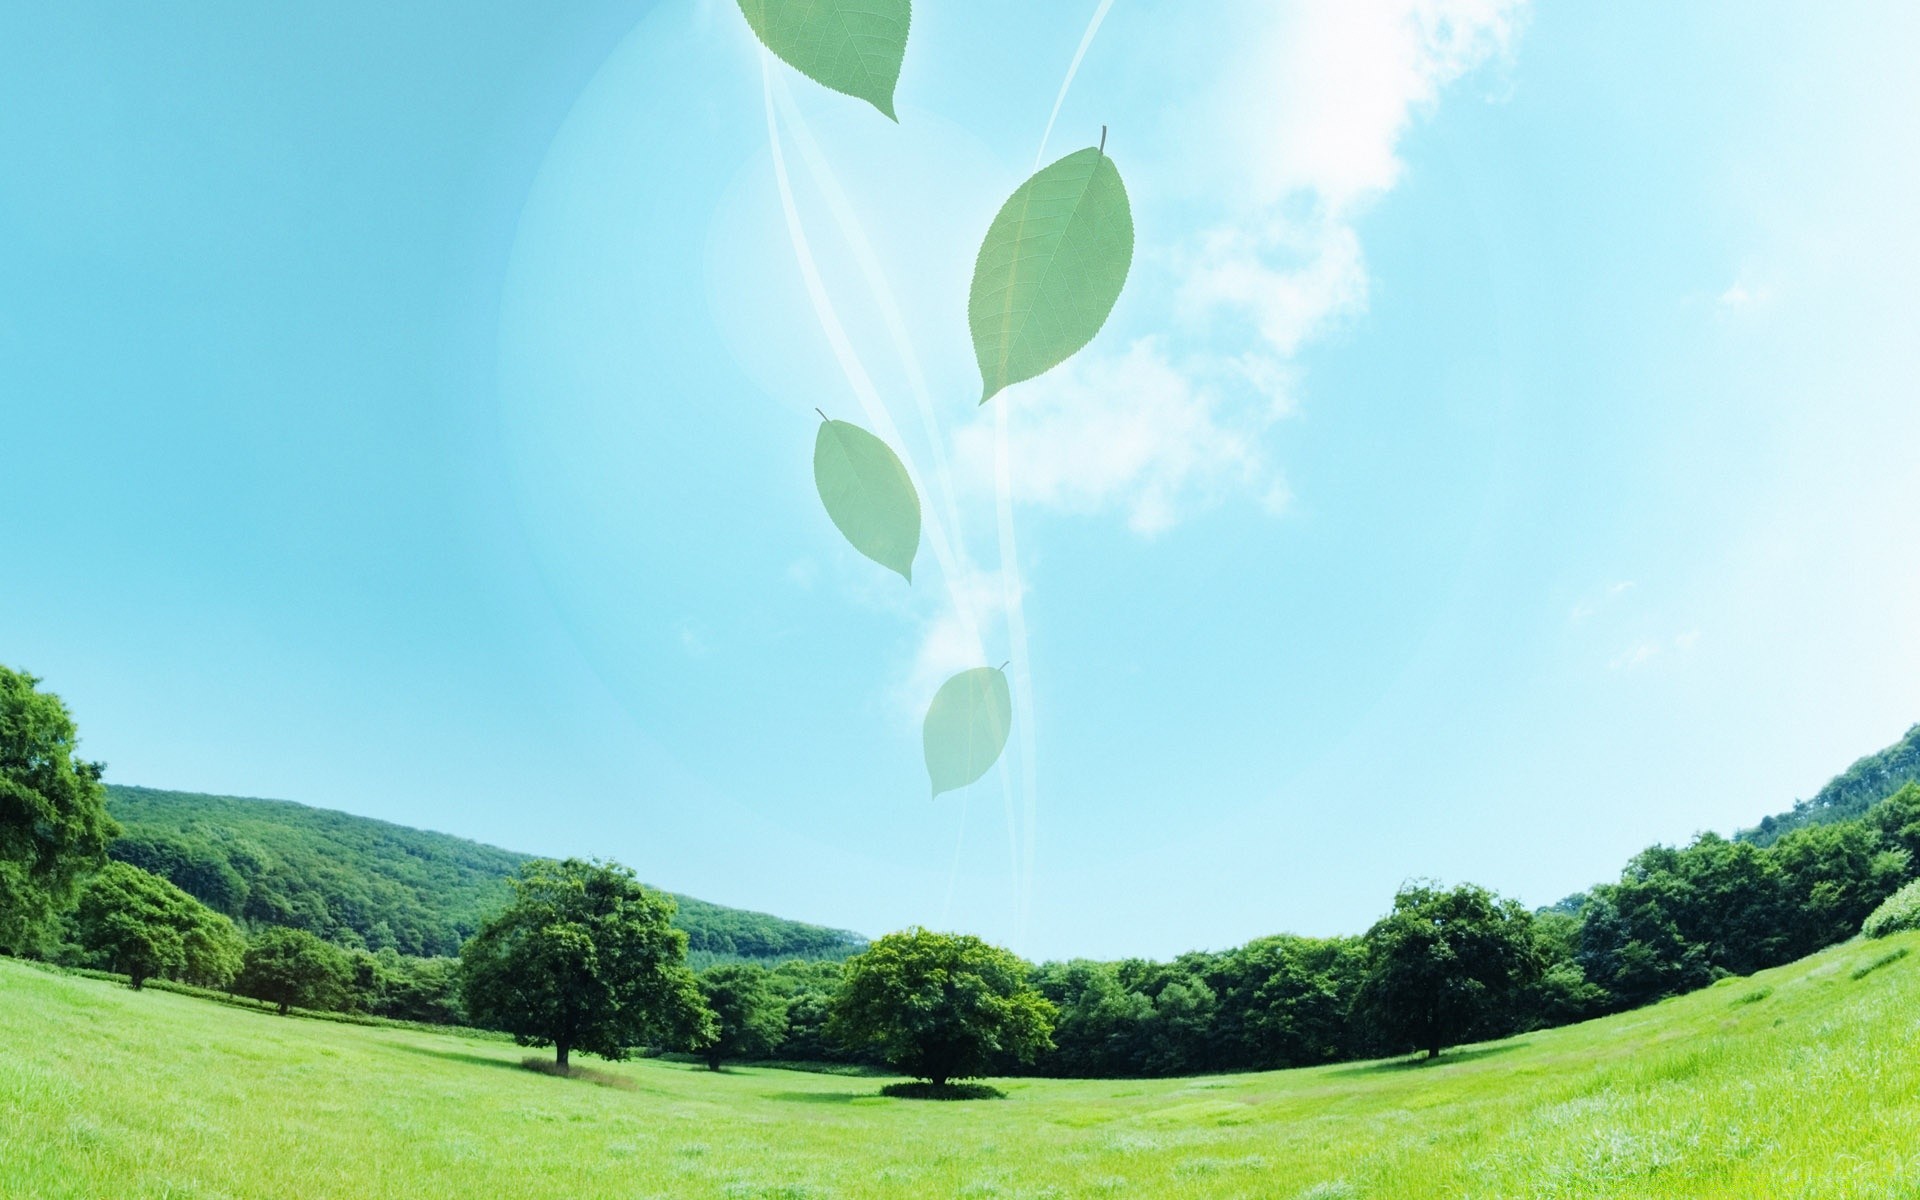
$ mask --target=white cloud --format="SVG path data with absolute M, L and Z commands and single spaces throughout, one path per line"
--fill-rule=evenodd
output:
M 1527 0 L 1297 0 L 1293 3 L 1258 5 L 1252 33 L 1236 28 L 1237 48 L 1217 89 L 1196 114 L 1217 135 L 1205 140 L 1207 160 L 1219 177 L 1203 189 L 1229 200 L 1213 221 L 1181 251 L 1183 303 L 1208 315 L 1244 318 L 1276 358 L 1287 359 L 1332 322 L 1365 309 L 1368 273 L 1354 220 L 1366 207 L 1397 184 L 1404 171 L 1398 144 L 1415 118 L 1437 102 L 1442 88 L 1494 57 L 1508 53 L 1518 34 Z
M 1733 283 L 1718 296 L 1717 302 L 1721 308 L 1731 310 L 1744 310 L 1766 305 L 1773 297 L 1773 290 L 1768 286 L 1741 279 Z
M 1635 669 L 1645 665 L 1659 656 L 1662 648 L 1656 641 L 1643 640 L 1633 644 L 1615 655 L 1608 663 L 1609 670 L 1618 671 Z
M 1114 339 L 1022 389 L 1011 451 L 1015 491 L 1022 500 L 1080 513 L 1119 507 L 1136 532 L 1153 535 L 1230 493 L 1246 495 L 1277 512 L 1291 495 L 1265 448 L 1270 426 L 1298 406 L 1296 356 L 1306 345 L 1366 310 L 1370 280 L 1356 218 L 1404 174 L 1398 146 L 1409 125 L 1455 80 L 1512 47 L 1527 0 L 1257 0 L 1214 24 L 1227 44 L 1209 47 L 1222 65 L 1171 125 L 1166 144 L 1142 147 L 1151 162 L 1135 170 L 1146 178 L 1179 180 L 1177 198 L 1147 196 L 1139 227 L 1190 230 L 1169 244 L 1141 243 L 1128 302 L 1131 323 L 1166 333 L 1114 345 Z M 959 435 L 961 461 L 975 481 L 992 433 L 985 418 Z M 1138 37 L 1163 35 L 1145 21 L 1132 27 Z M 1145 206 L 1173 203 L 1173 213 Z
M 1664 641 L 1657 639 L 1640 639 L 1613 656 L 1607 664 L 1610 671 L 1634 670 L 1656 660 L 1670 649 L 1674 654 L 1683 656 L 1690 653 L 1697 647 L 1701 633 L 1695 629 L 1679 633 Z
M 819 579 L 819 565 L 810 558 L 802 558 L 790 563 L 785 573 L 789 582 L 803 591 L 811 591 Z
M 1570 620 L 1576 624 L 1586 621 L 1623 596 L 1635 586 L 1634 580 L 1623 580 L 1609 584 L 1596 595 L 1577 602 L 1570 611 Z
M 946 593 L 946 600 L 922 629 L 910 671 L 893 695 L 894 708 L 917 725 L 924 715 L 927 703 L 943 682 L 956 672 L 984 665 L 999 665 L 983 662 L 983 646 L 1005 645 L 1001 632 L 1012 597 L 1001 573 L 973 570 Z M 1024 599 L 1025 583 L 1015 579 L 1014 584 Z
M 1018 500 L 1076 512 L 1094 512 L 1114 502 L 1124 507 L 1130 527 L 1146 536 L 1173 525 L 1181 505 L 1230 487 L 1261 483 L 1269 503 L 1285 503 L 1286 489 L 1261 460 L 1257 425 L 1223 422 L 1217 387 L 1209 381 L 1174 366 L 1161 339 L 1145 337 L 1117 356 L 1083 356 L 1032 383 L 1021 397 L 1020 417 L 1009 426 L 1009 476 Z M 965 479 L 992 480 L 994 465 L 994 429 L 991 419 L 981 419 L 957 432 L 954 445 L 958 468 Z
M 675 628 L 677 639 L 684 653 L 693 658 L 704 658 L 709 652 L 710 648 L 706 628 L 702 623 L 692 618 L 685 618 L 678 623 Z

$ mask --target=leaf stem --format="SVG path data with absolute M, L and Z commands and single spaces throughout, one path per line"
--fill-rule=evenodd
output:
M 823 422 L 831 421 L 824 412 L 824 411 L 817 407 L 815 407 L 815 411 L 819 414 Z
M 1104 147 L 1107 136 L 1108 127 L 1103 123 L 1099 147 L 1099 153 L 1104 155 Z

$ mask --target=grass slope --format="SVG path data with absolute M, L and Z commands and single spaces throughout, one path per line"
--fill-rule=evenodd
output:
M 553 1078 L 518 1069 L 524 1051 L 502 1043 L 274 1017 L 0 963 L 0 1195 L 44 1197 L 281 1197 L 413 1200 L 425 1197 L 709 1198 L 1080 1197 L 1178 1198 L 1693 1197 L 1829 1200 L 1920 1195 L 1920 954 L 1920 933 L 1845 947 L 1618 1017 L 1455 1052 L 1434 1065 L 1364 1064 L 1275 1073 L 1159 1081 L 1010 1081 L 1006 1100 L 954 1104 L 881 1099 L 877 1080 L 748 1068 L 714 1076 L 697 1067 L 653 1061 L 600 1067 L 598 1080 Z
M 111 853 L 160 874 L 218 910 L 252 923 L 293 925 L 336 940 L 358 939 L 376 949 L 389 944 L 408 954 L 453 954 L 483 919 L 509 902 L 507 880 L 531 856 L 436 832 L 290 802 L 111 785 L 108 809 L 124 828 Z M 864 939 L 855 934 L 677 895 L 676 925 L 689 933 L 690 958 L 696 965 L 733 960 L 839 959 L 864 947 Z

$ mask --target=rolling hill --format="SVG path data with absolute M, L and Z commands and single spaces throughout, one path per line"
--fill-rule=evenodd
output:
M 530 856 L 452 836 L 284 801 L 208 795 L 117 785 L 109 786 L 109 810 L 124 829 L 109 853 L 164 876 L 216 909 L 246 923 L 292 925 L 344 943 L 425 956 L 455 954 L 480 921 L 508 901 L 508 880 Z M 697 965 L 729 960 L 838 959 L 865 945 L 860 935 L 678 896 L 677 924 L 689 934 L 689 959 Z
M 1431 1197 L 1756 1200 L 1880 1200 L 1920 1194 L 1920 1059 L 1912 1054 L 1920 994 L 1920 933 L 1851 944 L 1629 1013 L 1451 1052 L 1431 1064 L 1392 1061 L 1175 1080 L 1004 1080 L 1005 1100 L 937 1104 L 880 1097 L 877 1078 L 641 1060 L 562 1079 L 518 1068 L 526 1052 L 500 1041 L 284 1018 L 176 995 L 127 989 L 0 959 L 0 1196 L 69 1200 L 106 1196 L 297 1196 L 313 1200 L 414 1200 L 419 1197 L 671 1197 L 678 1200 L 885 1200 L 901 1197 L 1283 1197 L 1289 1200 L 1426 1200 Z
M 1823 787 L 1814 797 L 1799 801 L 1788 811 L 1763 819 L 1757 827 L 1739 832 L 1738 838 L 1767 846 L 1794 829 L 1855 818 L 1909 782 L 1920 780 L 1920 723 L 1911 727 L 1898 743 L 1861 758 Z

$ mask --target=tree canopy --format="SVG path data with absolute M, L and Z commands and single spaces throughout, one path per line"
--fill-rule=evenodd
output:
M 1512 1024 L 1514 1004 L 1540 974 L 1530 913 L 1514 901 L 1500 899 L 1485 889 L 1468 883 L 1444 890 L 1433 884 L 1417 883 L 1404 886 L 1395 897 L 1392 911 L 1366 934 L 1367 970 L 1356 1000 L 1356 1009 L 1370 1020 L 1375 1035 L 1390 1049 L 1421 1049 L 1434 1058 L 1446 1047 L 1476 1036 L 1499 1036 Z
M 714 1018 L 714 1035 L 694 1048 L 704 1055 L 711 1070 L 719 1070 L 725 1059 L 760 1058 L 772 1055 L 787 1033 L 787 1000 L 777 991 L 767 970 L 755 964 L 718 964 L 699 974 L 699 986 L 705 1005 Z
M 646 1041 L 700 1045 L 715 1033 L 692 972 L 685 965 L 687 934 L 672 927 L 673 900 L 644 888 L 623 865 L 569 859 L 528 861 L 513 882 L 514 901 L 486 923 L 461 951 L 461 980 L 467 1011 L 477 1023 L 509 1032 L 522 1045 L 555 1047 L 557 1065 L 565 1068 L 574 1049 L 618 1061 Z
M 939 933 L 916 928 L 883 937 L 845 964 L 844 979 L 834 1003 L 829 1032 L 847 1044 L 872 1046 L 894 1068 L 942 1087 L 953 1080 L 980 1077 L 1003 1065 L 1029 1062 L 1050 1047 L 1056 1008 L 1029 983 L 1028 966 L 1013 954 L 970 935 Z
M 347 952 L 306 931 L 287 927 L 270 927 L 260 932 L 247 946 L 242 969 L 234 987 L 241 994 L 274 1003 L 283 1016 L 293 1007 L 324 1010 L 346 1008 L 355 970 Z
M 204 986 L 223 986 L 240 969 L 245 940 L 233 923 L 164 880 L 128 864 L 108 863 L 83 885 L 73 923 L 79 943 L 110 969 L 128 975 L 131 987 L 138 991 L 149 978 L 176 978 Z
M 0 666 L 0 951 L 23 949 L 35 940 L 48 919 L 71 904 L 79 880 L 103 861 L 108 843 L 119 830 L 106 813 L 101 765 L 76 758 L 77 730 L 70 713 L 58 696 L 39 690 L 36 677 Z

